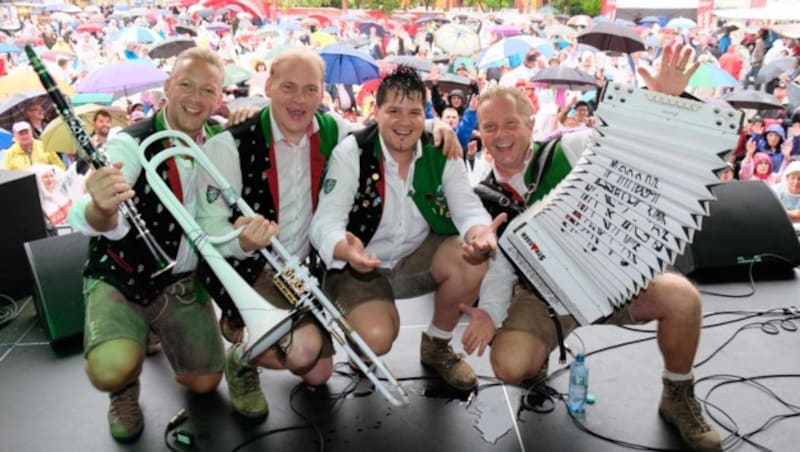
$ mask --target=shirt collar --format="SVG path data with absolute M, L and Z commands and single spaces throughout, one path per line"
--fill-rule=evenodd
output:
M 529 167 L 530 163 L 533 158 L 534 152 L 533 153 L 534 145 L 532 141 L 525 158 L 523 162 L 523 168 L 522 172 L 516 173 L 509 178 L 503 178 L 498 172 L 494 163 L 492 164 L 492 168 L 495 179 L 500 182 L 507 182 L 519 175 L 524 174 L 525 170 Z
M 422 156 L 422 149 L 421 140 L 418 140 L 416 144 L 416 149 L 415 151 L 414 162 Z M 389 152 L 382 152 L 384 158 L 395 163 L 396 161 Z M 379 140 L 382 151 L 387 149 L 387 148 L 381 135 L 378 133 Z
M 271 134 L 272 138 L 275 143 L 286 140 L 283 135 L 275 120 L 274 116 L 270 110 L 269 116 L 270 120 Z M 307 130 L 306 135 L 308 137 L 319 131 L 319 125 L 316 118 L 316 115 L 314 115 L 310 124 Z
M 206 135 L 205 124 L 204 124 L 200 132 L 196 137 L 192 137 L 197 145 L 203 145 L 206 139 Z M 166 113 L 166 108 L 156 113 L 157 114 L 161 113 L 161 118 L 163 119 L 163 123 L 165 130 L 177 130 L 172 128 L 168 121 Z

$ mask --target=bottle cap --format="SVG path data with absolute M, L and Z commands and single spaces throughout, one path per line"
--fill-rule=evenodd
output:
M 585 398 L 585 402 L 588 404 L 594 404 L 596 400 L 595 396 L 592 394 L 587 394 Z

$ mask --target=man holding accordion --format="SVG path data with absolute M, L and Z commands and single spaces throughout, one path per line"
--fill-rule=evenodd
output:
M 547 358 L 562 338 L 578 326 L 571 315 L 550 317 L 547 306 L 504 254 L 495 253 L 481 287 L 479 308 L 464 308 L 471 318 L 463 339 L 466 352 L 484 353 L 484 344 L 491 343 L 491 363 L 496 376 L 505 383 L 518 384 L 524 380 L 545 378 L 547 371 Z M 701 325 L 700 295 L 688 280 L 678 274 L 662 273 L 632 301 L 601 322 L 608 324 L 629 324 L 656 320 L 658 345 L 664 361 L 663 390 L 659 412 L 669 423 L 674 424 L 688 447 L 699 451 L 721 451 L 719 434 L 710 427 L 694 397 L 692 367 L 699 340 Z M 493 158 L 493 170 L 478 190 L 490 214 L 505 212 L 513 218 L 545 195 L 569 174 L 576 159 L 556 143 L 532 146 L 531 139 L 533 126 L 528 100 L 519 91 L 498 87 L 481 94 L 478 106 L 478 125 L 484 145 Z M 679 45 L 675 49 L 665 48 L 659 73 L 655 76 L 640 70 L 650 89 L 672 95 L 680 95 L 698 64 L 686 70 L 691 51 Z M 546 152 L 552 153 L 550 157 L 540 158 Z

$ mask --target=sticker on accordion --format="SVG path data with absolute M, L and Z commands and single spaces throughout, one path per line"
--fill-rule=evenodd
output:
M 509 240 L 519 253 L 519 257 L 532 266 L 540 277 L 545 280 L 550 288 L 559 293 L 559 300 L 576 319 L 583 325 L 608 315 L 614 309 L 607 303 L 601 302 L 598 296 L 599 290 L 594 283 L 588 280 L 582 272 L 576 271 L 574 262 L 570 260 L 550 237 L 547 231 L 540 227 L 534 221 L 522 224 L 512 231 L 506 230 L 502 237 L 511 234 Z

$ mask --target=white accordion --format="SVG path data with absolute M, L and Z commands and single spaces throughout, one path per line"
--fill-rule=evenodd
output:
M 682 253 L 709 212 L 709 202 L 715 199 L 709 188 L 719 182 L 717 172 L 727 166 L 722 158 L 736 146 L 743 113 L 720 106 L 611 83 L 603 90 L 596 116 L 598 120 L 587 147 L 569 175 L 546 196 L 512 221 L 501 238 L 499 245 L 549 305 L 561 314 L 570 313 L 583 326 L 608 316 L 631 300 Z

